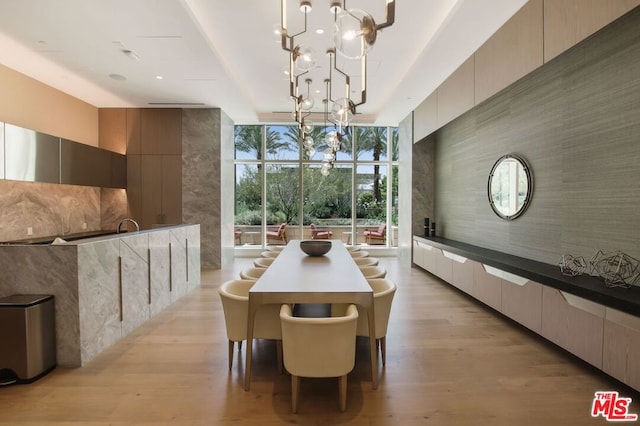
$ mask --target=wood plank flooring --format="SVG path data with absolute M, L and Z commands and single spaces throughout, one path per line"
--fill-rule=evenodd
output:
M 216 288 L 224 280 L 237 277 L 238 272 L 251 264 L 251 259 L 237 259 L 232 268 L 203 272 L 203 285 L 188 294 L 161 314 L 106 351 L 82 369 L 59 368 L 33 384 L 0 387 L 0 425 L 277 425 L 286 424 L 309 425 L 587 425 L 608 423 L 601 417 L 592 419 L 590 412 L 594 391 L 616 390 L 633 400 L 630 412 L 640 414 L 639 395 L 603 374 L 419 269 L 401 265 L 393 258 L 379 258 L 399 287 L 393 304 L 387 341 L 387 366 L 380 369 L 380 387 L 372 391 L 366 339 L 358 340 L 356 368 L 349 376 L 346 413 L 338 410 L 338 379 L 302 379 L 298 415 L 290 412 L 290 376 L 278 374 L 275 362 L 275 344 L 259 340 L 254 346 L 254 362 L 251 390 L 247 393 L 242 387 L 244 350 L 239 358 L 237 351 L 232 372 L 227 369 L 227 343 L 222 310 Z

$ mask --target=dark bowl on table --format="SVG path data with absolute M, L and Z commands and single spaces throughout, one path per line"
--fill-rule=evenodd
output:
M 331 241 L 321 240 L 304 240 L 300 242 L 300 247 L 303 252 L 310 256 L 323 256 L 331 249 L 332 245 Z

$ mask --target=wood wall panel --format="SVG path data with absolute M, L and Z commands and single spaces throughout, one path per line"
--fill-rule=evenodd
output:
M 441 127 L 473 107 L 475 98 L 474 89 L 474 77 L 475 69 L 473 56 L 466 61 L 450 76 L 441 84 L 437 90 L 437 127 Z
M 126 154 L 127 141 L 126 126 L 127 120 L 126 113 L 126 109 L 120 108 L 103 108 L 99 110 L 99 147 L 122 154 Z
M 413 133 L 414 135 L 413 142 L 415 143 L 430 134 L 438 128 L 437 115 L 437 92 L 434 92 L 424 100 L 414 111 L 414 129 Z
M 543 64 L 543 0 L 531 0 L 523 7 L 483 45 L 475 52 L 475 99 L 476 105 L 503 89 Z
M 640 0 L 544 0 L 544 61 L 547 62 L 577 43 L 581 41 L 640 4 Z
M 126 110 L 126 121 L 127 143 L 127 154 L 141 154 L 141 110 L 137 108 L 130 108 Z
M 141 110 L 141 154 L 164 155 L 182 155 L 182 110 L 178 109 L 152 109 L 146 108 Z

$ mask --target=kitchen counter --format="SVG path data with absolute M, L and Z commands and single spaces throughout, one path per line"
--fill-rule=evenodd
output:
M 51 294 L 55 296 L 56 341 L 57 363 L 66 366 L 81 366 L 200 284 L 200 225 L 179 225 L 134 232 L 104 234 L 102 230 L 73 235 L 78 238 L 56 246 L 34 239 L 17 241 L 0 246 L 0 267 L 3 273 L 0 279 L 0 297 L 16 294 Z

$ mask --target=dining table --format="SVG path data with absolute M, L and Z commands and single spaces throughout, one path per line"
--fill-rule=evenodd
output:
M 373 290 L 341 240 L 328 240 L 331 244 L 331 249 L 323 256 L 309 256 L 300 249 L 300 240 L 291 240 L 256 282 L 249 291 L 248 306 L 247 339 L 244 386 L 247 392 L 250 388 L 254 324 L 256 313 L 263 304 L 299 304 L 345 303 L 358 305 L 368 316 L 372 384 L 373 390 L 378 388 L 377 357 Z

